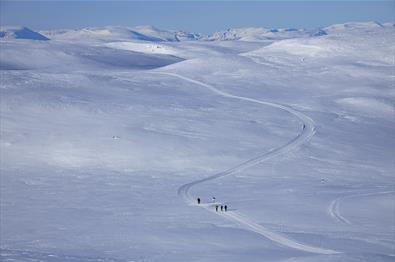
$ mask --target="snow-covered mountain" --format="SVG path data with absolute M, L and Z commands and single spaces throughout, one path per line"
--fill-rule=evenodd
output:
M 40 40 L 49 40 L 47 37 L 26 27 L 12 26 L 4 26 L 0 27 L 0 38 L 7 39 L 21 39 Z
M 351 22 L 331 25 L 322 29 L 328 33 L 349 32 L 358 30 L 359 32 L 362 31 L 370 31 L 386 27 L 389 28 L 394 26 L 393 24 L 387 23 L 382 24 L 378 22 L 374 21 L 371 21 L 367 22 Z
M 321 36 L 329 34 L 335 34 L 343 32 L 347 32 L 349 33 L 353 31 L 369 30 L 383 28 L 389 28 L 395 26 L 389 23 L 381 24 L 380 23 L 371 21 L 372 22 L 353 22 L 341 24 L 337 24 L 322 28 L 310 30 L 289 28 L 287 29 L 272 29 L 257 27 L 259 28 L 243 28 L 229 29 L 225 31 L 219 31 L 205 37 L 204 40 L 216 41 L 233 40 L 249 41 L 272 40 L 280 40 L 296 38 L 303 38 L 314 36 Z
M 184 32 L 185 31 L 165 30 L 159 29 L 155 27 L 151 26 L 136 26 L 138 27 L 133 27 L 133 30 L 142 34 L 148 36 L 158 39 L 161 41 L 175 42 L 189 40 L 197 40 L 201 38 L 200 34 Z
M 381 24 L 377 22 L 354 22 L 350 23 L 338 24 L 322 28 L 312 30 L 288 28 L 271 29 L 259 27 L 236 28 L 215 32 L 209 35 L 205 35 L 174 30 L 165 30 L 150 26 L 123 27 L 119 26 L 112 26 L 88 28 L 76 29 L 50 30 L 35 32 L 25 27 L 2 27 L 0 30 L 0 38 L 17 38 L 41 40 L 46 40 L 50 39 L 57 40 L 84 41 L 100 41 L 104 42 L 125 41 L 164 42 L 174 42 L 198 40 L 205 41 L 235 41 L 235 40 L 252 42 L 257 41 L 276 41 L 288 39 L 305 38 L 332 34 L 349 33 L 355 31 L 367 30 L 383 28 L 390 28 L 395 25 L 389 23 Z
M 311 36 L 316 32 L 309 31 L 302 29 L 278 29 L 256 28 L 238 28 L 236 29 L 230 29 L 223 31 L 216 32 L 211 35 L 206 37 L 205 40 L 215 41 L 234 40 L 249 41 L 272 40 L 279 40 L 283 39 L 304 37 Z

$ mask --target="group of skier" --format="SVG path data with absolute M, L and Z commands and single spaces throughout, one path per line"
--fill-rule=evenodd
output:
M 216 198 L 214 197 L 213 196 L 212 201 L 215 205 L 215 209 L 217 213 L 218 212 L 220 208 L 220 211 L 225 211 L 226 213 L 228 209 L 227 205 L 223 205 L 215 204 L 216 202 Z M 201 200 L 198 196 L 197 201 L 198 204 L 202 203 L 201 202 Z
M 225 211 L 226 213 L 227 209 L 227 205 L 222 205 L 218 206 L 220 205 L 215 205 L 216 212 L 218 212 L 219 206 L 221 211 Z

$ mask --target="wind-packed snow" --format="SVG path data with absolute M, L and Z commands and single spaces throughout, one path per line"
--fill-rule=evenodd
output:
M 41 32 L 49 41 L 0 37 L 1 100 L 0 151 L 1 162 L 0 233 L 1 261 L 88 261 L 182 262 L 283 261 L 393 261 L 395 257 L 395 140 L 394 44 L 395 27 L 391 24 L 365 23 L 340 24 L 314 31 L 276 29 L 233 29 L 206 37 L 195 34 L 144 26 L 135 28 L 111 27 Z M 228 212 L 215 211 L 215 205 L 228 205 Z M 196 197 L 201 197 L 202 203 L 197 206 Z

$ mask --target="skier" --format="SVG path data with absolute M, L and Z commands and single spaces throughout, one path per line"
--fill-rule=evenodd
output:
M 218 205 L 215 205 L 216 212 L 218 212 Z
M 197 198 L 197 202 L 199 205 L 201 201 L 200 198 Z
M 223 205 L 221 205 L 221 211 L 223 211 Z
M 212 197 L 212 202 L 215 203 L 216 202 L 216 198 L 214 197 Z
M 227 205 L 225 205 L 224 207 L 225 213 L 227 210 Z

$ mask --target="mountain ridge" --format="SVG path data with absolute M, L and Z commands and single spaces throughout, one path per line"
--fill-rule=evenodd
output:
M 368 22 L 351 22 L 335 24 L 325 27 L 314 29 L 280 28 L 251 27 L 231 28 L 226 30 L 218 31 L 208 35 L 178 30 L 170 30 L 160 29 L 150 25 L 137 26 L 133 27 L 115 26 L 91 27 L 76 29 L 61 29 L 34 31 L 26 27 L 16 26 L 5 26 L 0 28 L 0 38 L 8 39 L 12 38 L 17 39 L 46 40 L 79 41 L 126 41 L 166 42 L 197 41 L 195 40 L 208 41 L 231 41 L 235 40 L 242 41 L 257 41 L 278 40 L 309 37 L 314 37 L 347 32 L 352 32 L 356 30 L 378 30 L 382 28 L 394 27 L 393 23 L 382 23 L 372 21 Z

